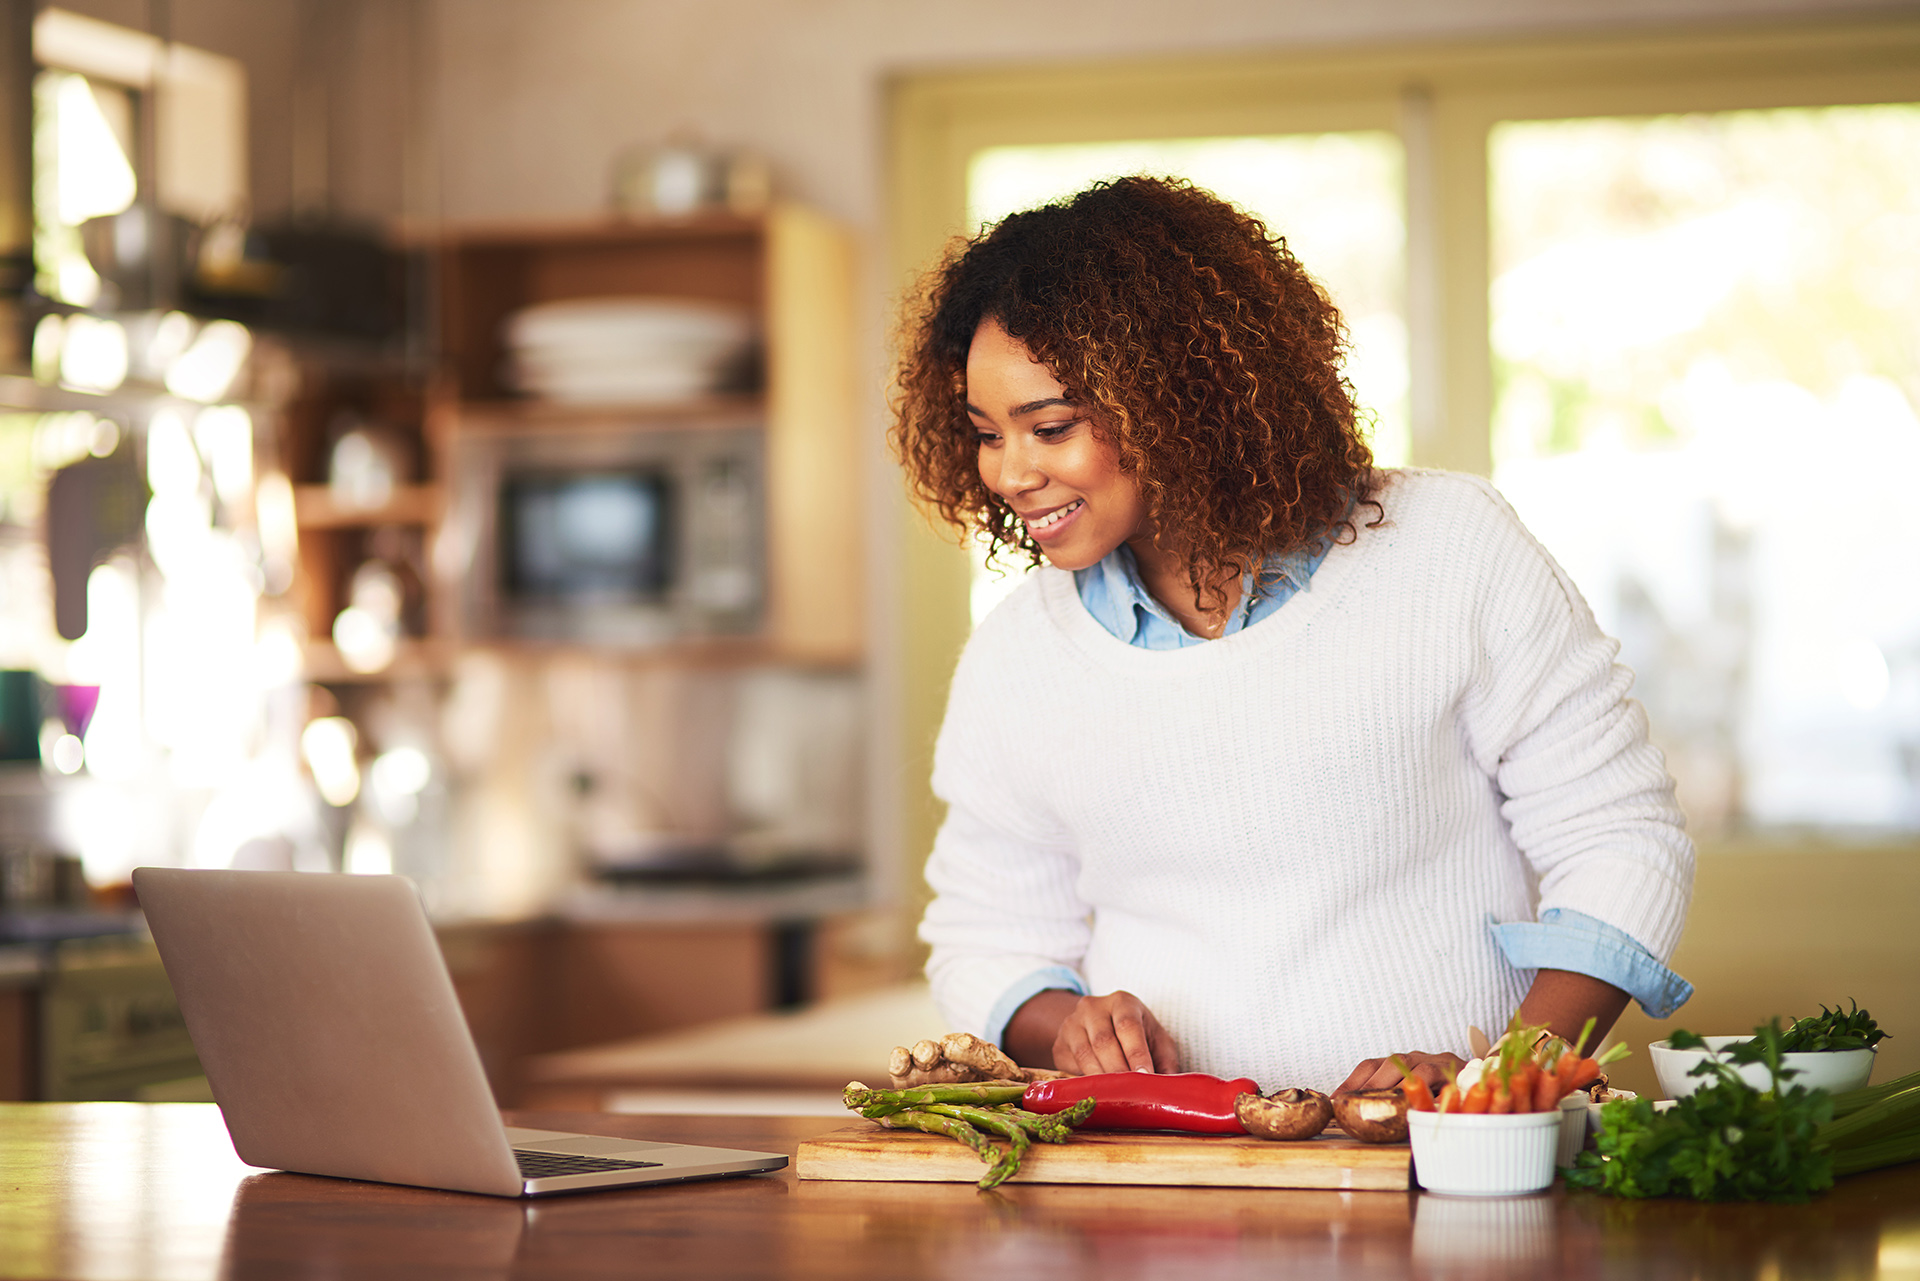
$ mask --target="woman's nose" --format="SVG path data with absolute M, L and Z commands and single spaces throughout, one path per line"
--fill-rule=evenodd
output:
M 1008 439 L 1000 451 L 998 482 L 995 487 L 998 492 L 1007 495 L 1030 492 L 1047 484 L 1046 476 L 1039 466 L 1036 452 L 1029 442 Z

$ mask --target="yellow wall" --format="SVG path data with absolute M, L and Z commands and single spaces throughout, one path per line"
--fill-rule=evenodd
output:
M 1783 1019 L 1818 1013 L 1819 1006 L 1859 1001 L 1893 1035 L 1881 1045 L 1873 1079 L 1879 1083 L 1920 1069 L 1920 928 L 1914 916 L 1920 905 L 1920 854 L 1911 848 L 1773 847 L 1748 845 L 1701 851 L 1692 912 L 1672 966 L 1696 986 L 1696 996 L 1670 1020 L 1652 1021 L 1635 1007 L 1623 1018 L 1614 1036 L 1635 1047 L 1635 1055 L 1611 1070 L 1620 1088 L 1657 1092 L 1644 1046 L 1680 1026 L 1704 1035 L 1741 1034 L 1776 1014 Z

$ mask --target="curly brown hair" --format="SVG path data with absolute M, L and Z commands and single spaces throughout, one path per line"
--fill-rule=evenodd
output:
M 1013 551 L 1039 564 L 1042 552 L 1006 501 L 982 483 L 974 428 L 966 412 L 966 364 L 973 337 L 983 320 L 995 320 L 1051 371 L 1073 400 L 1088 405 L 1095 431 L 1116 445 L 1119 465 L 1139 485 L 1159 546 L 1187 557 L 1198 603 L 1219 599 L 1218 583 L 1261 565 L 1268 556 L 1324 537 L 1351 540 L 1355 507 L 1373 500 L 1378 481 L 1350 386 L 1341 371 L 1348 339 L 1335 305 L 1262 222 L 1182 180 L 1128 177 L 1097 184 L 1069 199 L 1010 216 L 968 242 L 957 242 L 908 304 L 890 438 L 918 498 L 961 532 L 984 531 L 994 556 Z

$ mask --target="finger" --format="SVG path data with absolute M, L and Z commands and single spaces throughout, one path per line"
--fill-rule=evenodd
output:
M 1390 1089 L 1399 1086 L 1404 1078 L 1402 1072 L 1388 1059 L 1378 1066 L 1365 1085 L 1358 1088 L 1370 1090 Z
M 1078 1075 L 1084 1075 L 1096 1070 L 1095 1062 L 1089 1051 L 1084 1033 L 1070 1017 L 1060 1028 L 1053 1049 L 1054 1067 L 1058 1070 Z
M 1091 1029 L 1088 1042 L 1095 1065 L 1091 1070 L 1103 1073 L 1130 1071 L 1132 1067 L 1110 1017 Z
M 1346 1080 L 1337 1088 L 1336 1093 L 1359 1089 L 1370 1088 L 1366 1083 L 1370 1081 L 1384 1061 L 1380 1059 L 1369 1059 L 1361 1063 L 1351 1072 Z
M 1110 998 L 1092 998 L 1084 1002 L 1077 1019 L 1085 1035 L 1084 1060 L 1090 1060 L 1084 1071 L 1090 1073 L 1124 1072 L 1131 1070 L 1125 1049 L 1120 1041 L 1115 1025 L 1114 1001 Z
M 1153 1071 L 1155 1067 L 1154 1056 L 1148 1032 L 1140 1017 L 1135 1014 L 1117 1014 L 1113 1021 L 1115 1034 L 1128 1070 Z
M 1181 1069 L 1179 1050 L 1171 1035 L 1149 1013 L 1148 1018 L 1149 1042 L 1152 1048 L 1155 1070 L 1164 1073 L 1178 1073 Z
M 1436 1091 L 1454 1079 L 1463 1063 L 1458 1057 L 1447 1053 L 1434 1054 L 1414 1052 L 1401 1056 L 1408 1064 L 1411 1075 Z

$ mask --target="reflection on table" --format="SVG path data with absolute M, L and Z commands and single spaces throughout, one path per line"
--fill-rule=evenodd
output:
M 1528 1199 L 1474 1201 L 1415 1194 L 1013 1184 L 983 1195 L 969 1185 L 798 1181 L 790 1170 L 777 1175 L 522 1202 L 253 1170 L 236 1160 L 216 1108 L 189 1104 L 13 1104 L 0 1106 L 0 1270 L 11 1277 L 541 1277 L 610 1272 L 671 1276 L 836 1278 L 1203 1277 L 1279 1276 L 1619 1278 L 1909 1276 L 1920 1270 L 1920 1164 L 1851 1179 L 1811 1204 L 1789 1207 L 1619 1201 L 1558 1191 Z M 838 1118 L 664 1117 L 517 1112 L 513 1123 L 792 1152 L 801 1138 L 840 1126 Z

